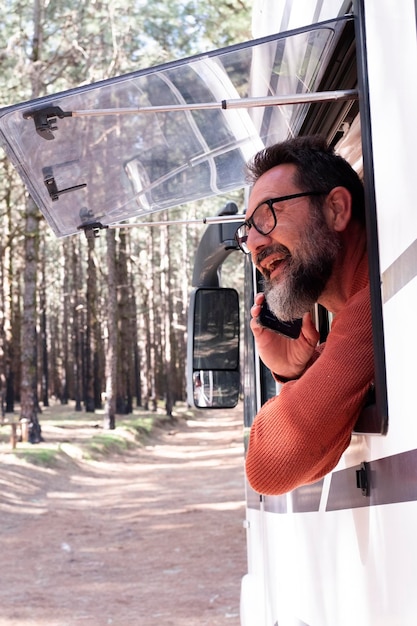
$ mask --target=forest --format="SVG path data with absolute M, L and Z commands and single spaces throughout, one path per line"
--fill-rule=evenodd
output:
M 104 408 L 104 428 L 114 429 L 117 415 L 129 414 L 136 405 L 154 411 L 161 402 L 170 416 L 176 402 L 185 401 L 186 321 L 194 254 L 204 227 L 186 224 L 151 226 L 105 231 L 96 238 L 88 238 L 81 234 L 59 239 L 51 231 L 5 154 L 0 149 L 0 395 L 2 415 L 15 412 L 30 423 L 30 440 L 35 443 L 41 440 L 41 412 L 52 399 L 63 404 L 74 403 L 76 410 L 91 412 Z M 250 39 L 250 0 L 154 0 L 130 0 L 127 12 L 125 0 L 6 0 L 0 27 L 0 108 L 157 64 Z M 229 200 L 242 203 L 242 191 L 176 208 L 168 219 L 196 218 L 215 214 Z M 226 286 L 234 286 L 242 273 L 236 271 L 238 261 L 234 257 L 226 277 Z

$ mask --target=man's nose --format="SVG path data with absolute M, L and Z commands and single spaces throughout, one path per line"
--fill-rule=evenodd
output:
M 270 244 L 270 235 L 264 235 L 260 233 L 252 226 L 249 231 L 246 244 L 251 253 L 253 253 L 265 246 Z

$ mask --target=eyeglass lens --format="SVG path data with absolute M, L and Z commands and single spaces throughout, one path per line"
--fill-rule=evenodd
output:
M 238 228 L 235 234 L 235 238 L 241 250 L 247 254 L 250 253 L 247 242 L 249 231 L 252 226 L 262 235 L 266 236 L 271 233 L 277 224 L 277 220 L 275 212 L 273 208 L 273 204 L 287 200 L 307 196 L 318 195 L 322 195 L 324 192 L 314 191 L 309 192 L 303 192 L 268 200 L 260 204 L 254 211 L 251 217 Z
M 246 245 L 249 231 L 252 226 L 262 235 L 267 235 L 276 227 L 276 217 L 271 204 L 265 202 L 257 207 L 249 220 L 238 228 L 235 235 L 236 240 L 240 248 L 246 253 L 250 252 Z

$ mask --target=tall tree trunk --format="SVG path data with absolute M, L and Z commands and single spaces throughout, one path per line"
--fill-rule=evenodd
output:
M 132 344 L 131 321 L 130 296 L 130 285 L 128 277 L 127 250 L 128 252 L 127 239 L 127 233 L 124 231 L 119 231 L 119 253 L 117 259 L 118 306 L 118 372 L 117 395 L 117 409 L 118 413 L 127 414 L 131 412 L 133 408 L 131 382 L 132 378 L 131 374 L 132 370 Z
M 175 387 L 174 373 L 172 369 L 172 301 L 170 291 L 169 244 L 168 227 L 162 225 L 160 235 L 160 247 L 161 265 L 160 280 L 161 300 L 163 313 L 164 341 L 164 359 L 163 363 L 165 386 L 165 407 L 167 416 L 171 417 L 175 401 L 174 394 L 174 385 Z
M 40 327 L 40 340 L 41 362 L 41 393 L 43 406 L 49 406 L 49 376 L 47 335 L 46 286 L 45 265 L 46 253 L 45 246 L 43 247 L 41 267 L 42 265 L 42 283 L 39 292 Z
M 134 395 L 136 399 L 136 407 L 142 406 L 141 377 L 140 348 L 139 350 L 138 322 L 137 315 L 137 305 L 135 289 L 134 274 L 133 268 L 129 274 L 129 278 L 131 297 L 131 327 L 133 350 L 133 377 L 132 388 L 134 391 Z
M 7 352 L 6 331 L 6 318 L 5 295 L 5 289 L 7 286 L 5 279 L 4 250 L 1 248 L 0 259 L 0 278 L 1 282 L 0 289 L 0 388 L 1 420 L 4 418 L 6 405 L 6 356 Z
M 95 412 L 95 383 L 94 379 L 95 375 L 95 353 L 96 349 L 95 344 L 96 333 L 95 330 L 97 322 L 96 313 L 97 287 L 97 281 L 96 266 L 94 256 L 95 238 L 88 238 L 88 254 L 87 277 L 86 306 L 86 317 L 85 336 L 84 351 L 85 373 L 84 403 L 86 412 Z
M 156 411 L 157 406 L 155 376 L 156 363 L 155 354 L 155 320 L 154 279 L 153 252 L 154 254 L 154 230 L 151 226 L 147 244 L 145 267 L 146 276 L 142 301 L 142 322 L 144 326 L 146 341 L 145 353 L 146 365 L 146 389 L 145 408 Z
M 103 422 L 103 428 L 108 429 L 114 429 L 116 422 L 116 395 L 117 373 L 117 298 L 116 275 L 116 254 L 115 231 L 110 229 L 106 233 L 107 249 L 108 289 L 107 316 L 107 335 L 106 362 L 106 398 Z
M 14 374 L 16 366 L 15 350 L 16 342 L 16 326 L 14 322 L 13 274 L 13 263 L 14 259 L 13 252 L 12 219 L 11 197 L 7 198 L 7 210 L 4 222 L 5 228 L 6 241 L 4 263 L 3 285 L 4 295 L 4 322 L 5 344 L 5 380 L 6 387 L 5 408 L 6 412 L 14 412 Z
M 67 335 L 68 329 L 68 324 L 64 326 L 60 323 L 56 313 L 55 315 L 48 314 L 49 326 L 48 342 L 50 340 L 49 347 L 48 362 L 49 366 L 48 368 L 49 372 L 48 376 L 50 385 L 49 384 L 50 395 L 55 396 L 62 404 L 66 404 L 64 397 L 65 372 L 63 360 L 63 348 L 62 341 L 64 332 L 60 332 L 64 327 Z
M 69 245 L 69 241 L 63 241 L 63 253 L 64 265 L 62 269 L 62 279 L 63 301 L 62 321 L 63 331 L 61 335 L 62 353 L 62 364 L 60 392 L 59 396 L 62 405 L 67 405 L 69 400 L 69 392 L 71 380 L 71 367 L 69 343 L 69 335 L 68 330 L 70 327 L 70 309 L 71 305 L 70 290 L 70 276 L 71 258 Z
M 83 311 L 84 307 L 83 303 L 80 299 L 81 289 L 81 274 L 80 255 L 78 250 L 76 244 L 80 245 L 80 240 L 71 240 L 72 247 L 71 264 L 73 289 L 76 296 L 73 305 L 73 334 L 74 356 L 74 387 L 75 411 L 82 411 L 82 403 L 83 389 L 82 385 L 83 373 L 83 343 L 82 339 L 83 317 Z
M 187 226 L 183 224 L 182 229 L 183 234 L 182 239 L 181 258 L 182 256 L 181 266 L 182 270 L 180 278 L 181 290 L 181 297 L 178 303 L 179 312 L 178 313 L 178 321 L 177 325 L 179 333 L 178 348 L 178 368 L 177 366 L 178 385 L 177 389 L 181 391 L 179 396 L 182 400 L 186 398 L 186 353 L 187 349 L 184 337 L 187 330 L 188 290 L 192 280 L 192 270 L 190 266 L 190 259 L 188 243 L 187 239 L 188 235 Z
M 27 419 L 29 426 L 29 441 L 36 444 L 42 440 L 41 429 L 38 418 L 37 377 L 36 320 L 36 309 L 37 303 L 36 298 L 39 231 L 39 216 L 37 208 L 33 200 L 29 197 L 27 203 L 27 207 L 25 227 L 25 249 L 24 288 L 21 351 L 22 349 L 21 412 L 20 419 Z
M 21 331 L 21 382 L 20 386 L 21 398 L 21 420 L 26 419 L 29 424 L 29 441 L 36 444 L 42 440 L 41 429 L 38 418 L 37 373 L 37 344 L 36 337 L 37 307 L 36 291 L 37 285 L 37 271 L 39 244 L 39 212 L 32 198 L 28 196 L 26 204 L 25 239 L 24 245 L 25 249 L 23 312 Z M 39 62 L 41 57 L 42 41 L 43 6 L 42 0 L 34 0 L 33 9 L 33 34 L 31 54 L 31 69 L 30 74 L 32 98 L 38 97 L 41 91 L 39 71 L 35 65 Z
M 21 364 L 21 346 L 22 324 L 23 313 L 22 312 L 22 296 L 20 282 L 17 285 L 15 297 L 12 300 L 12 332 L 11 343 L 9 352 L 11 365 L 10 374 L 8 378 L 8 386 L 6 411 L 11 413 L 14 409 L 14 401 L 20 401 L 21 395 L 21 381 L 22 377 Z M 9 408 L 9 401 L 12 403 Z

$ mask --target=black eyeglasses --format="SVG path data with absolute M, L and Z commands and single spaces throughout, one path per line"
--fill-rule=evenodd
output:
M 253 226 L 258 233 L 265 236 L 270 234 L 277 225 L 277 217 L 274 208 L 274 204 L 288 200 L 303 197 L 319 195 L 325 195 L 325 193 L 320 191 L 311 191 L 309 192 L 302 192 L 285 196 L 265 200 L 255 208 L 250 218 L 241 224 L 236 231 L 235 235 L 235 239 L 240 249 L 246 254 L 250 253 L 247 242 L 249 231 Z

